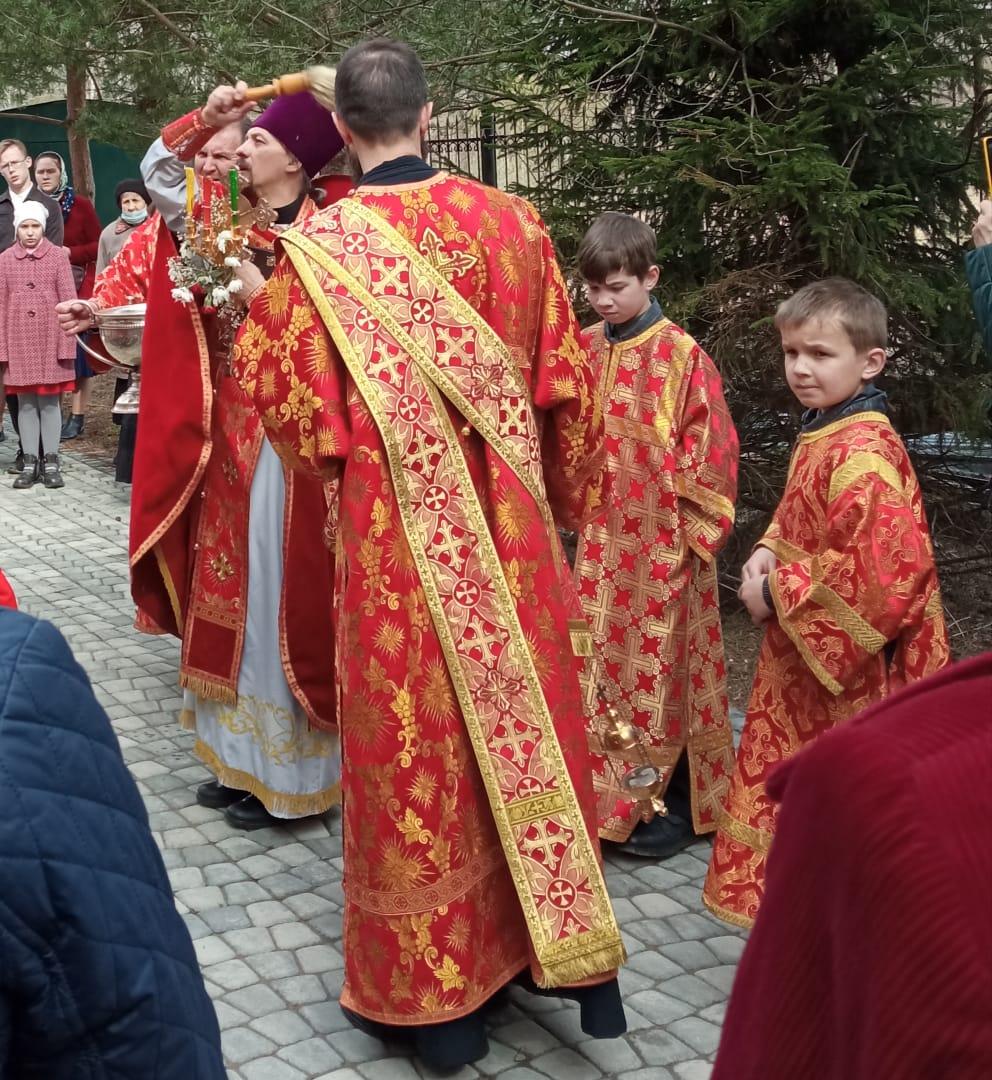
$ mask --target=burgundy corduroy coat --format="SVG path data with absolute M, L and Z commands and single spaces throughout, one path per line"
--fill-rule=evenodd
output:
M 766 894 L 736 974 L 712 1080 L 988 1080 L 992 1075 L 992 850 L 988 839 L 992 811 L 992 652 L 948 667 L 877 704 L 852 721 L 821 736 L 770 776 L 767 793 L 782 803 L 768 863 Z
M 64 221 L 64 246 L 69 248 L 70 263 L 83 269 L 83 277 L 78 289 L 78 296 L 85 300 L 92 295 L 96 270 L 96 262 L 102 227 L 92 202 L 84 196 L 76 194 L 69 215 Z
M 75 299 L 76 295 L 68 254 L 43 238 L 38 247 L 29 251 L 17 243 L 0 254 L 0 364 L 7 364 L 4 374 L 8 386 L 30 387 L 62 383 L 73 380 L 76 349 L 76 338 L 61 331 L 54 308 L 59 301 Z

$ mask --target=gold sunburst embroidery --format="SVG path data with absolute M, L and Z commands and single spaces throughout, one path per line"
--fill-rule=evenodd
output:
M 270 315 L 277 317 L 284 315 L 289 305 L 290 279 L 284 276 L 276 275 L 270 278 L 264 293 L 264 301 Z
M 405 635 L 402 628 L 390 620 L 384 618 L 375 635 L 374 642 L 377 648 L 384 652 L 391 658 L 395 657 L 405 642 Z
M 563 309 L 561 295 L 556 291 L 550 290 L 544 292 L 543 317 L 543 321 L 548 328 L 554 329 L 558 327 L 561 321 Z
M 333 457 L 338 455 L 339 440 L 335 430 L 327 428 L 321 428 L 317 433 L 316 437 L 317 441 L 317 451 L 320 456 L 325 457 Z
M 527 537 L 533 514 L 514 489 L 509 488 L 495 507 L 496 524 L 499 532 L 509 543 L 519 543 Z
M 389 841 L 383 847 L 378 865 L 375 869 L 376 877 L 383 888 L 396 892 L 408 891 L 423 883 L 425 869 L 414 853 L 404 853 L 399 844 L 403 842 Z
M 267 369 L 261 372 L 260 379 L 260 388 L 259 392 L 263 400 L 274 397 L 276 390 L 276 373 L 271 369 Z
M 438 662 L 432 662 L 428 668 L 425 681 L 420 692 L 421 708 L 427 718 L 437 723 L 451 717 L 454 712 L 454 698 L 449 675 L 446 667 Z
M 524 257 L 522 251 L 511 241 L 498 253 L 497 263 L 504 282 L 511 293 L 519 289 L 522 280 L 521 273 L 521 268 L 524 264 Z
M 556 403 L 568 400 L 574 400 L 577 396 L 577 386 L 574 378 L 570 375 L 557 375 L 552 380 L 552 387 L 553 399 Z
M 447 201 L 453 208 L 463 212 L 470 210 L 474 205 L 476 200 L 474 196 L 467 188 L 461 187 L 456 187 L 449 193 Z
M 383 714 L 377 706 L 365 699 L 360 694 L 353 696 L 348 706 L 346 722 L 349 735 L 365 746 L 372 744 L 377 738 L 384 722 Z
M 438 784 L 436 779 L 423 769 L 419 769 L 415 777 L 408 787 L 408 795 L 415 802 L 425 807 L 433 803 Z
M 471 933 L 471 928 L 467 919 L 461 915 L 457 915 L 453 918 L 445 939 L 447 946 L 455 952 L 463 952 L 467 947 Z

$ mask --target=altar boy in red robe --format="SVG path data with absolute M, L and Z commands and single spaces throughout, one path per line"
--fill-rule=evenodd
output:
M 715 364 L 691 336 L 664 315 L 652 292 L 659 281 L 656 234 L 647 223 L 627 214 L 608 211 L 594 221 L 579 247 L 578 262 L 589 302 L 602 321 L 586 332 L 584 342 L 593 360 L 604 401 L 610 492 L 607 514 L 588 524 L 580 535 L 575 566 L 576 581 L 602 662 L 585 668 L 583 686 L 587 714 L 598 716 L 600 685 L 613 706 L 640 731 L 641 743 L 632 751 L 605 751 L 598 733 L 590 733 L 600 837 L 620 844 L 621 851 L 649 858 L 666 859 L 716 827 L 716 814 L 727 794 L 733 762 L 715 562 L 733 527 L 737 480 L 738 440 Z M 621 777 L 644 758 L 664 774 L 667 814 L 656 814 L 622 787 Z
M 892 692 L 943 667 L 949 661 L 949 648 L 931 543 L 917 480 L 905 449 L 886 415 L 887 396 L 872 384 L 886 363 L 887 317 L 883 304 L 854 283 L 835 278 L 809 284 L 779 306 L 775 321 L 782 338 L 787 382 L 807 411 L 789 469 L 785 492 L 769 527 L 742 570 L 741 597 L 756 624 L 767 624 L 728 801 L 721 817 L 704 891 L 704 902 L 715 915 L 737 926 L 751 926 L 763 897 L 766 859 L 774 834 L 777 809 L 764 788 L 771 769 L 824 732 L 839 725 Z

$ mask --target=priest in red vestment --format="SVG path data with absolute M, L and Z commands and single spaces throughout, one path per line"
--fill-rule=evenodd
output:
M 888 420 L 886 396 L 870 382 L 885 367 L 887 332 L 885 307 L 860 287 L 842 279 L 828 279 L 806 287 L 779 307 L 775 322 L 781 332 L 788 384 L 804 407 L 803 428 L 790 463 L 785 492 L 769 526 L 743 570 L 740 594 L 755 621 L 767 625 L 727 803 L 721 816 L 704 890 L 704 903 L 717 916 L 737 926 L 751 926 L 763 897 L 766 859 L 774 837 L 777 808 L 764 789 L 773 767 L 819 736 L 890 693 L 943 667 L 949 661 L 949 648 L 931 543 L 917 480 L 904 446 Z
M 767 790 L 780 806 L 764 901 L 737 971 L 712 1080 L 985 1080 L 992 1075 L 992 925 L 992 854 L 986 830 L 992 814 L 992 653 L 951 666 L 878 704 L 841 729 L 826 734 L 772 774 Z
M 234 362 L 282 459 L 302 474 L 340 482 L 336 546 L 336 648 L 343 764 L 345 977 L 340 1003 L 356 1024 L 386 1035 L 406 1027 L 420 1056 L 435 1067 L 454 1068 L 487 1052 L 480 1008 L 504 984 L 521 975 L 535 988 L 579 997 L 586 1031 L 617 1036 L 625 1027 L 614 974 L 624 952 L 600 867 L 576 653 L 591 645 L 554 523 L 578 526 L 603 511 L 604 453 L 602 407 L 547 231 L 533 207 L 519 199 L 432 168 L 419 156 L 431 109 L 420 59 L 401 43 L 374 40 L 350 49 L 338 66 L 335 121 L 364 171 L 355 193 L 280 238 L 284 255 L 240 331 Z
M 142 372 L 142 407 L 136 451 L 130 537 L 132 591 L 140 628 L 181 636 L 180 684 L 186 691 L 182 722 L 197 732 L 195 751 L 217 777 L 198 788 L 198 802 L 222 810 L 230 824 L 247 829 L 320 813 L 340 801 L 337 738 L 334 730 L 333 653 L 330 600 L 334 561 L 319 532 L 329 507 L 322 483 L 286 473 L 263 437 L 260 421 L 228 367 L 233 333 L 221 318 L 175 297 L 168 262 L 178 251 L 174 238 L 161 218 L 141 226 L 101 276 L 93 301 L 103 308 L 148 297 Z M 275 235 L 316 211 L 319 195 L 310 180 L 343 145 L 327 111 L 309 93 L 275 101 L 244 134 L 229 106 L 233 88 L 219 87 L 205 106 L 168 126 L 161 139 L 178 160 L 193 160 L 203 183 L 204 166 L 222 151 L 236 154 L 250 180 L 255 213 L 248 240 L 261 274 L 271 273 Z

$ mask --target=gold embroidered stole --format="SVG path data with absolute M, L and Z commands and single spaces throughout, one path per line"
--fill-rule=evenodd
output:
M 431 264 L 391 226 L 355 200 L 339 204 L 340 230 L 319 244 L 293 231 L 282 237 L 286 251 L 321 316 L 381 433 L 404 527 L 486 789 L 494 819 L 546 987 L 564 985 L 617 968 L 626 956 L 594 848 L 556 735 L 550 711 L 466 461 L 444 403 L 450 400 L 499 454 L 541 508 L 546 504 L 536 423 L 524 381 L 497 335 Z M 396 291 L 385 294 L 380 282 L 387 280 Z

